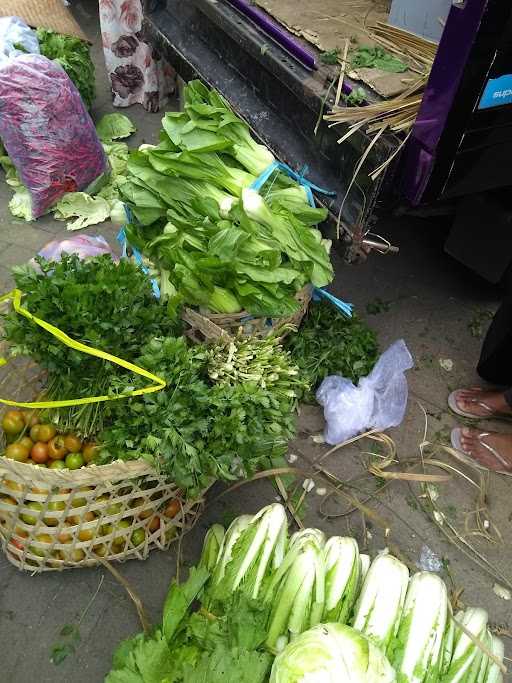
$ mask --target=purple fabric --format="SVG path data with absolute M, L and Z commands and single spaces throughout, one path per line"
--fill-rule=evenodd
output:
M 406 198 L 414 204 L 419 203 L 430 176 L 435 159 L 436 149 L 443 131 L 455 97 L 476 35 L 489 0 L 467 0 L 463 7 L 452 6 L 439 46 L 416 121 L 402 157 L 402 191 Z
M 264 13 L 253 6 L 246 0 L 227 0 L 231 5 L 240 11 L 302 63 L 307 67 L 311 69 L 316 69 L 316 64 L 315 57 L 290 36 L 287 31 L 274 22 Z

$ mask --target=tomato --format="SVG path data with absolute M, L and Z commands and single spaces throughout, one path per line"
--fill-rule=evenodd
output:
M 79 540 L 84 542 L 93 540 L 96 534 L 96 530 L 95 529 L 91 529 L 87 528 L 89 529 L 81 529 L 78 534 L 78 538 Z
M 15 481 L 6 479 L 2 482 L 6 488 L 7 488 L 14 492 L 22 492 L 23 490 L 23 485 Z
M 42 441 L 37 441 L 39 442 L 35 443 L 30 452 L 30 456 L 35 463 L 42 464 L 48 462 L 48 445 Z
M 38 519 L 39 515 L 36 514 L 32 515 L 26 512 L 21 514 L 21 518 L 26 524 L 31 525 L 35 525 Z M 30 502 L 25 506 L 29 509 L 34 511 L 35 513 L 41 511 L 43 507 L 42 503 L 36 502 Z
M 56 460 L 60 460 L 64 459 L 68 451 L 65 445 L 65 440 L 63 436 L 57 435 L 50 439 L 48 443 L 48 455 L 51 459 Z
M 24 547 L 24 544 L 18 537 L 14 536 L 9 540 L 9 543 L 19 550 L 23 551 Z
M 75 508 L 85 506 L 87 503 L 87 499 L 83 498 L 74 497 L 71 503 L 71 507 Z
M 33 487 L 32 489 L 31 487 L 31 492 L 37 494 L 46 495 L 49 493 L 48 489 L 44 489 L 37 487 Z
M 175 517 L 181 510 L 182 506 L 179 500 L 176 499 L 169 501 L 164 509 L 163 513 L 165 517 L 171 518 Z
M 85 558 L 85 552 L 81 549 L 77 548 L 73 550 L 67 550 L 61 549 L 59 552 L 61 559 L 69 563 L 77 563 L 81 561 Z
M 115 503 L 110 505 L 109 505 L 106 511 L 108 515 L 115 515 L 119 514 L 122 510 L 122 504 L 120 503 Z
M 36 425 L 36 427 L 39 427 L 38 438 L 39 441 L 48 442 L 55 436 L 57 431 L 54 425 L 48 424 L 42 424 L 40 425 Z
M 159 516 L 155 515 L 150 521 L 148 525 L 148 529 L 151 533 L 155 532 L 159 529 L 160 525 L 160 521 L 161 521 Z
M 0 504 L 5 505 L 13 506 L 13 507 L 17 506 L 17 501 L 11 497 L 10 496 L 7 496 L 0 498 Z M 8 519 L 11 514 L 10 510 L 9 512 L 0 509 L 0 519 Z
M 67 518 L 66 521 L 73 526 L 78 525 L 82 522 L 90 522 L 95 520 L 95 515 L 91 512 L 87 512 L 82 515 L 73 515 Z
M 62 544 L 66 544 L 71 543 L 73 537 L 72 534 L 71 534 L 66 531 L 62 531 L 58 534 L 57 538 L 58 542 Z
M 37 546 L 30 545 L 28 549 L 30 553 L 37 555 L 41 557 L 45 557 L 49 549 L 42 548 Z M 53 539 L 50 535 L 46 534 L 39 534 L 35 536 L 35 540 L 42 544 L 51 544 Z
M 93 546 L 93 552 L 100 557 L 104 557 L 108 554 L 108 549 L 106 545 L 104 544 L 98 544 L 100 545 Z
M 26 410 L 22 412 L 25 424 L 29 429 L 36 425 L 40 423 L 38 412 L 30 410 Z
M 53 469 L 66 469 L 66 467 L 64 461 L 60 460 L 51 460 L 48 465 L 48 468 Z
M 145 532 L 143 528 L 139 528 L 135 529 L 131 536 L 131 540 L 132 544 L 136 547 L 144 543 L 146 536 Z
M 40 436 L 41 425 L 37 424 L 30 429 L 30 437 L 33 442 L 36 442 L 40 440 Z
M 82 443 L 80 439 L 76 436 L 72 434 L 69 434 L 64 437 L 64 444 L 67 451 L 71 453 L 75 453 L 79 452 L 82 448 Z
M 16 461 L 21 462 L 26 462 L 29 457 L 29 451 L 26 446 L 22 445 L 18 443 L 14 443 L 7 446 L 5 452 L 5 456 Z
M 34 443 L 28 436 L 23 436 L 23 437 L 19 439 L 16 443 L 17 443 L 26 447 L 30 451 Z
M 92 443 L 85 443 L 82 449 L 82 453 L 84 460 L 86 464 L 93 462 L 97 455 L 99 449 L 96 444 Z
M 5 414 L 2 420 L 2 427 L 5 433 L 11 435 L 16 435 L 23 431 L 25 427 L 25 421 L 21 412 L 22 411 L 10 410 L 5 413 Z
M 65 464 L 69 469 L 74 470 L 81 468 L 84 464 L 84 460 L 81 453 L 69 453 L 65 459 Z
M 63 511 L 66 506 L 64 501 L 55 501 L 48 503 L 47 508 L 48 512 L 55 511 Z M 60 519 L 60 515 L 55 517 L 44 517 L 44 523 L 49 526 L 58 526 Z
M 126 544 L 127 538 L 127 530 L 131 528 L 132 522 L 126 519 L 122 519 L 114 525 L 114 531 L 115 535 L 113 539 L 113 544 L 117 546 Z

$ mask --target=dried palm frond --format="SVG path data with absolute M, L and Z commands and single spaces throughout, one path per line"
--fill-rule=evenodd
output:
M 390 99 L 357 107 L 351 106 L 339 106 L 338 98 L 331 112 L 323 117 L 331 127 L 342 124 L 349 125 L 348 130 L 338 139 L 338 144 L 342 143 L 358 130 L 362 130 L 371 135 L 379 136 L 386 131 L 409 134 L 420 108 L 424 91 L 437 49 L 437 44 L 401 29 L 380 22 L 365 29 L 370 40 L 406 61 L 411 71 L 419 75 L 405 91 Z M 403 143 L 386 161 L 369 173 L 370 177 L 374 180 L 383 172 L 402 147 Z M 362 165 L 358 164 L 357 173 Z

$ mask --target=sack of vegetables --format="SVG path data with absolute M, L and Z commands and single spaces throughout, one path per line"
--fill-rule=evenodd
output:
M 18 358 L 7 365 L 21 390 L 2 380 L 2 394 L 15 396 L 20 407 L 30 407 L 24 394 L 37 392 L 41 411 L 37 415 L 8 410 L 3 417 L 6 447 L 0 459 L 0 538 L 10 561 L 32 571 L 89 565 L 108 559 L 143 558 L 154 547 L 164 548 L 194 523 L 200 511 L 204 491 L 217 480 L 237 480 L 276 463 L 294 432 L 297 394 L 304 385 L 296 368 L 275 337 L 220 340 L 211 345 L 194 345 L 178 335 L 165 307 L 153 296 L 149 279 L 136 265 L 124 259 L 117 264 L 107 255 L 81 261 L 77 257 L 64 255 L 61 261 L 50 263 L 38 258 L 39 271 L 24 266 L 14 271 L 16 286 L 24 292 L 21 302 L 24 311 L 37 311 L 38 319 L 11 311 L 3 316 L 3 339 L 8 345 L 10 356 L 28 358 L 34 375 L 27 378 Z M 55 328 L 66 331 L 65 344 L 55 339 Z M 41 320 L 51 321 L 52 330 L 40 325 Z M 91 346 L 109 353 L 90 354 Z

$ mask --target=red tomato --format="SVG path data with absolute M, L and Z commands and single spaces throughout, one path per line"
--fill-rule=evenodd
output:
M 63 436 L 57 435 L 50 439 L 48 443 L 48 456 L 53 460 L 60 460 L 64 459 L 67 453 L 67 449 L 65 445 L 65 440 Z
M 64 445 L 67 451 L 71 453 L 78 453 L 82 448 L 82 443 L 80 439 L 76 436 L 72 434 L 69 434 L 64 437 Z
M 48 462 L 48 445 L 42 441 L 38 441 L 32 448 L 30 452 L 31 457 L 34 462 L 38 464 L 42 464 Z

